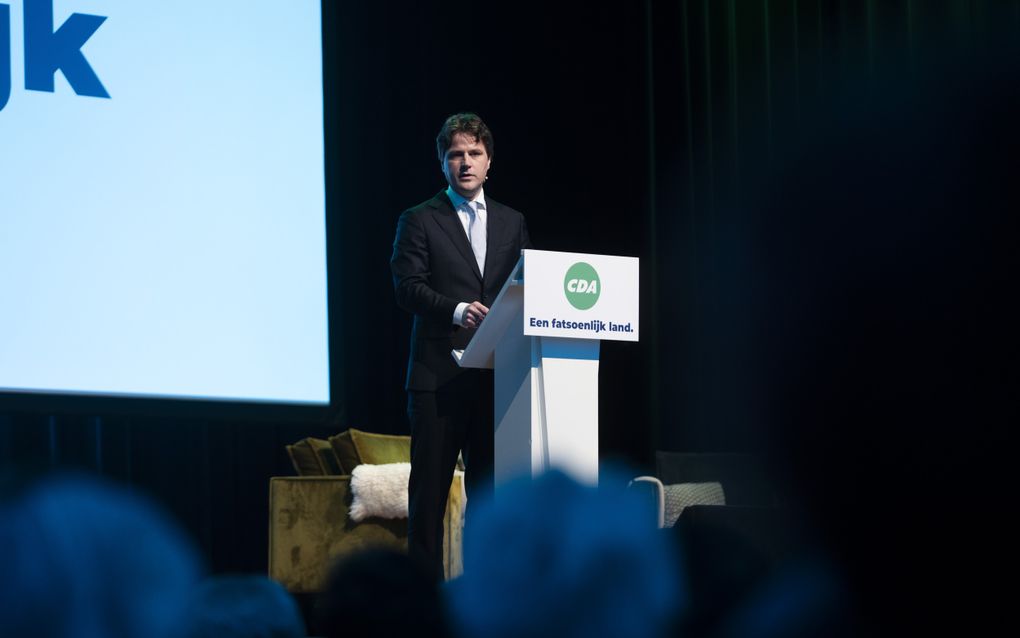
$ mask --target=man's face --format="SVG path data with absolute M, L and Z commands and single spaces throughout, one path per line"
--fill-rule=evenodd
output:
M 446 152 L 442 165 L 443 172 L 450 186 L 458 193 L 469 200 L 475 197 L 481 189 L 491 162 L 485 147 L 481 141 L 471 136 L 461 133 L 455 133 L 452 138 L 450 147 Z

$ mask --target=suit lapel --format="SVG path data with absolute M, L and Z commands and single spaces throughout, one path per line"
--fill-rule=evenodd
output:
M 436 210 L 435 219 L 443 231 L 447 234 L 462 256 L 467 261 L 476 277 L 481 281 L 482 276 L 478 269 L 478 265 L 463 226 L 448 197 L 442 192 L 431 201 Z
M 486 211 L 486 243 L 485 274 L 488 278 L 492 272 L 492 257 L 494 253 L 494 248 L 501 244 L 505 230 L 505 219 L 501 209 L 501 204 L 486 197 L 487 210 Z

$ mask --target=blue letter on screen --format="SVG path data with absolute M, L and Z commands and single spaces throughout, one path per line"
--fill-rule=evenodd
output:
M 77 95 L 109 98 L 109 95 L 80 50 L 106 19 L 102 16 L 74 13 L 54 32 L 53 27 L 53 9 L 52 0 L 24 0 L 25 79 L 26 89 L 39 91 L 54 92 L 54 73 L 60 69 Z
M 9 5 L 4 4 L 0 4 L 0 111 L 4 108 L 10 96 L 11 82 L 10 32 L 10 10 Z

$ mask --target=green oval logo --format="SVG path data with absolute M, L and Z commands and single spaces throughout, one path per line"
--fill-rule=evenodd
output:
M 601 293 L 601 284 L 598 274 L 592 266 L 583 262 L 577 262 L 567 270 L 564 280 L 564 292 L 569 303 L 574 307 L 581 310 L 587 310 L 595 305 Z

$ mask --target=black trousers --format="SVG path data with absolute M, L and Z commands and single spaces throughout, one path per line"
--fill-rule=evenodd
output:
M 409 522 L 408 533 L 409 555 L 427 566 L 441 580 L 443 576 L 443 520 L 458 453 L 463 452 L 465 467 L 465 483 L 469 504 L 491 495 L 493 484 L 494 444 L 493 404 L 493 372 L 488 370 L 467 370 L 435 392 L 408 391 L 408 414 L 411 426 L 411 470 L 409 484 Z

